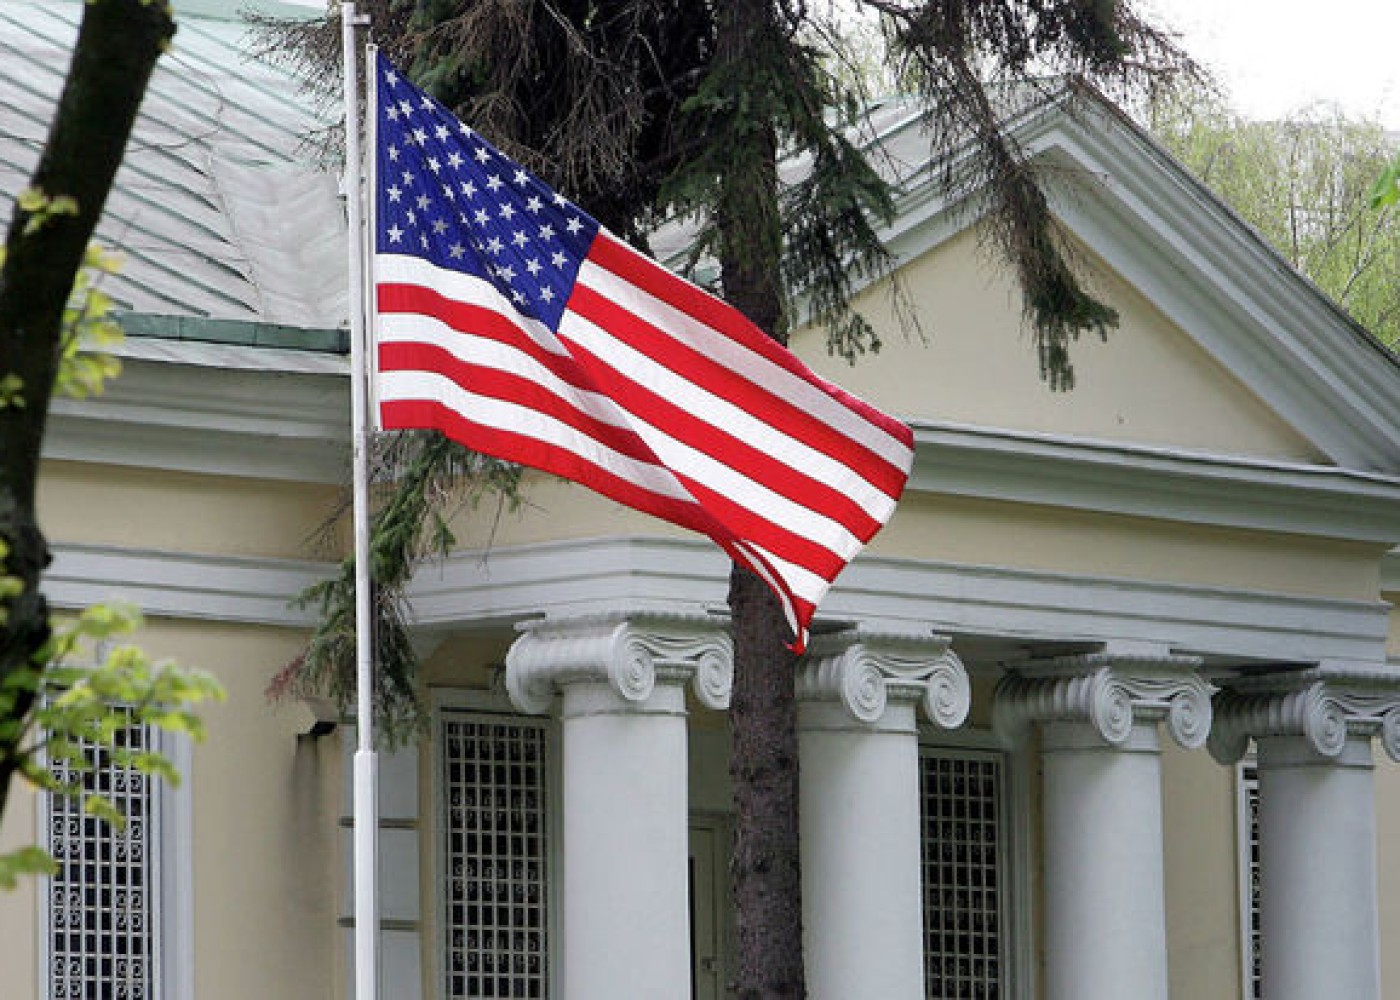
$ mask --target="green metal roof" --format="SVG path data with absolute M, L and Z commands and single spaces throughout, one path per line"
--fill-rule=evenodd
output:
M 305 14 L 305 9 L 263 0 L 178 0 L 179 27 L 172 51 L 160 60 L 98 232 L 98 240 L 125 253 L 127 266 L 104 286 L 129 316 L 126 325 L 132 333 L 249 343 L 268 335 L 282 346 L 297 346 L 296 327 L 329 332 L 343 325 L 346 309 L 344 266 L 345 226 L 334 175 L 313 161 L 304 137 L 327 124 L 284 70 L 249 57 L 248 28 L 236 13 L 251 8 L 271 14 Z M 0 209 L 7 224 L 14 195 L 28 183 L 62 86 L 84 4 L 75 0 L 6 0 L 0 7 Z M 310 349 L 329 350 L 336 336 L 307 337 Z M 240 322 L 263 333 L 234 332 Z

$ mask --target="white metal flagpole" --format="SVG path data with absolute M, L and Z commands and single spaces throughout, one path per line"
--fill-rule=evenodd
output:
M 343 77 L 345 108 L 345 185 L 348 228 L 348 284 L 351 351 L 351 396 L 353 452 L 353 511 L 356 608 L 357 719 L 358 742 L 354 760 L 353 804 L 354 840 L 355 1000 L 378 1000 L 379 985 L 377 756 L 374 749 L 372 688 L 373 643 L 369 533 L 367 401 L 368 395 L 365 333 L 364 244 L 360 120 L 355 29 L 369 20 L 356 15 L 354 2 L 341 4 Z

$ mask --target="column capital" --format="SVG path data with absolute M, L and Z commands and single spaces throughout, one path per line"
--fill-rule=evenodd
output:
M 1244 756 L 1250 738 L 1298 737 L 1316 757 L 1340 761 L 1349 740 L 1379 736 L 1388 756 L 1400 762 L 1400 687 L 1370 687 L 1317 677 L 1313 672 L 1297 677 L 1272 675 L 1231 681 L 1216 694 L 1214 700 L 1215 723 L 1209 741 L 1210 752 L 1220 763 L 1233 764 Z
M 522 712 L 541 715 L 549 710 L 557 693 L 572 685 L 607 685 L 623 705 L 643 712 L 657 682 L 679 686 L 690 680 L 696 697 L 709 708 L 728 708 L 733 676 L 733 656 L 727 621 L 706 616 L 621 615 L 617 614 L 554 620 L 547 619 L 525 623 L 506 657 L 506 687 L 512 703 Z
M 1200 657 L 1160 654 L 1101 652 L 1026 662 L 1009 669 L 996 688 L 993 716 L 994 729 L 1013 744 L 1024 739 L 1032 725 L 1059 722 L 1087 723 L 1100 740 L 1111 746 L 1124 747 L 1129 743 L 1135 725 L 1165 721 L 1173 738 L 1182 746 L 1192 750 L 1205 744 L 1213 720 L 1210 687 L 1195 671 L 1202 663 Z
M 950 640 L 942 636 L 896 635 L 853 631 L 815 638 L 807 656 L 798 666 L 796 686 L 798 698 L 811 702 L 838 702 L 853 720 L 868 725 L 880 722 L 891 700 L 911 704 L 921 703 L 929 720 L 945 729 L 957 728 L 964 722 L 970 709 L 971 689 L 967 671 L 958 656 L 949 648 Z

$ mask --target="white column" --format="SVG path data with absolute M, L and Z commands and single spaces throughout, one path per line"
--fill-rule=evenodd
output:
M 917 706 L 921 702 L 931 720 L 949 729 L 963 724 L 971 700 L 967 673 L 944 639 L 848 635 L 817 643 L 799 669 L 797 681 L 799 758 L 802 786 L 800 814 L 805 962 L 809 995 L 815 1000 L 850 1000 L 867 997 L 883 1000 L 922 1000 L 924 995 Z
M 562 829 L 562 980 L 570 1000 L 644 1000 L 688 995 L 690 976 L 687 751 L 684 683 L 694 678 L 698 697 L 717 708 L 726 704 L 733 660 L 722 622 L 597 618 L 534 625 L 514 644 L 507 658 L 507 686 L 513 702 L 524 712 L 542 713 L 561 695 L 563 778 Z
M 1157 723 L 1165 719 L 1174 738 L 1186 748 L 1204 745 L 1211 720 L 1210 690 L 1193 671 L 1199 659 L 1164 655 L 1124 657 L 1106 653 L 1058 659 L 1012 672 L 999 685 L 995 709 L 997 728 L 1013 740 L 1023 737 L 1032 725 L 1040 726 L 1043 769 L 1043 810 L 1045 995 L 1050 1000 L 1168 1000 L 1160 756 Z
M 1262 987 L 1268 1000 L 1302 1000 L 1324 996 L 1347 1000 L 1381 1000 L 1380 978 L 1375 815 L 1371 738 L 1378 733 L 1391 756 L 1400 759 L 1400 692 L 1367 692 L 1313 679 L 1283 687 L 1274 679 L 1224 691 L 1215 698 L 1220 730 L 1211 739 L 1212 753 L 1227 764 L 1240 759 L 1252 735 L 1258 747 Z

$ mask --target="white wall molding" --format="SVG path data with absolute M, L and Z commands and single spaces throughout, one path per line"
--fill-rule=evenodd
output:
M 1199 524 L 1388 544 L 1400 538 L 1400 478 L 1324 466 L 1260 460 L 1098 440 L 1077 439 L 943 422 L 915 421 L 917 456 L 911 479 L 913 489 L 964 496 L 1030 503 Z
M 1249 226 L 1120 111 L 1088 95 L 1062 91 L 1021 112 L 1008 126 L 1020 144 L 1046 167 L 1053 209 L 1068 228 L 1272 409 L 1338 464 L 1358 469 L 1400 472 L 1400 427 L 1392 416 L 1400 410 L 1400 368 L 1384 348 L 1305 278 L 1299 275 Z M 907 170 L 895 220 L 881 233 L 902 266 L 974 224 L 982 213 L 976 190 L 946 196 L 940 175 L 924 168 Z M 921 154 L 917 145 L 902 150 L 910 159 Z M 882 138 L 898 143 L 897 126 Z
M 343 365 L 343 358 L 327 357 L 321 360 L 328 370 L 298 371 L 213 366 L 200 361 L 208 345 L 177 345 L 185 349 L 166 361 L 126 359 L 121 377 L 112 381 L 102 395 L 85 400 L 55 399 L 43 448 L 45 458 L 188 472 L 329 483 L 346 482 L 349 468 L 348 379 L 329 368 Z
M 1232 659 L 1314 665 L 1330 674 L 1354 676 L 1360 664 L 1384 680 L 1388 604 L 1113 578 L 862 556 L 843 573 L 824 605 L 819 625 L 857 624 L 873 633 L 994 636 L 1027 642 L 1097 643 L 1127 639 L 1158 643 L 1178 651 L 1208 654 L 1208 666 L 1220 667 Z M 410 593 L 416 622 L 430 629 L 468 629 L 507 626 L 548 613 L 554 619 L 604 614 L 687 616 L 723 622 L 728 562 L 705 541 L 660 537 L 609 537 L 545 543 L 482 552 L 464 552 L 422 567 Z M 315 612 L 288 606 L 305 587 L 334 573 L 333 563 L 60 542 L 44 587 L 55 607 L 73 609 L 113 598 L 131 601 L 151 615 L 308 628 Z
M 1015 640 L 1090 643 L 1127 639 L 1158 643 L 1181 652 L 1212 654 L 1214 667 L 1225 657 L 1299 664 L 1326 660 L 1383 662 L 1389 606 L 1379 601 L 1344 600 L 1193 585 L 934 562 L 862 555 L 843 573 L 824 603 L 818 625 L 854 625 L 877 632 L 1000 636 Z M 614 612 L 662 611 L 724 614 L 728 562 L 705 541 L 659 537 L 609 537 L 535 544 L 489 552 L 463 552 L 421 571 L 411 591 L 416 620 L 429 627 L 464 627 L 511 623 L 548 612 L 563 617 Z
M 54 545 L 55 558 L 44 579 L 44 591 L 56 609 L 79 609 L 102 601 L 123 600 L 139 606 L 145 615 L 307 628 L 317 619 L 315 609 L 293 609 L 289 603 L 311 584 L 334 573 L 335 566 L 329 563 L 203 553 L 185 553 L 94 544 L 58 543 Z
M 1100 179 L 1088 196 L 1058 198 L 1056 209 L 1068 226 L 1252 391 L 1338 463 L 1361 469 L 1400 470 L 1400 429 L 1393 416 L 1400 406 L 1400 373 L 1393 358 L 1312 284 L 1300 276 L 1256 233 L 1122 114 L 1101 106 L 1078 121 L 1067 114 L 1041 142 L 1054 158 L 1073 163 L 1080 173 Z

